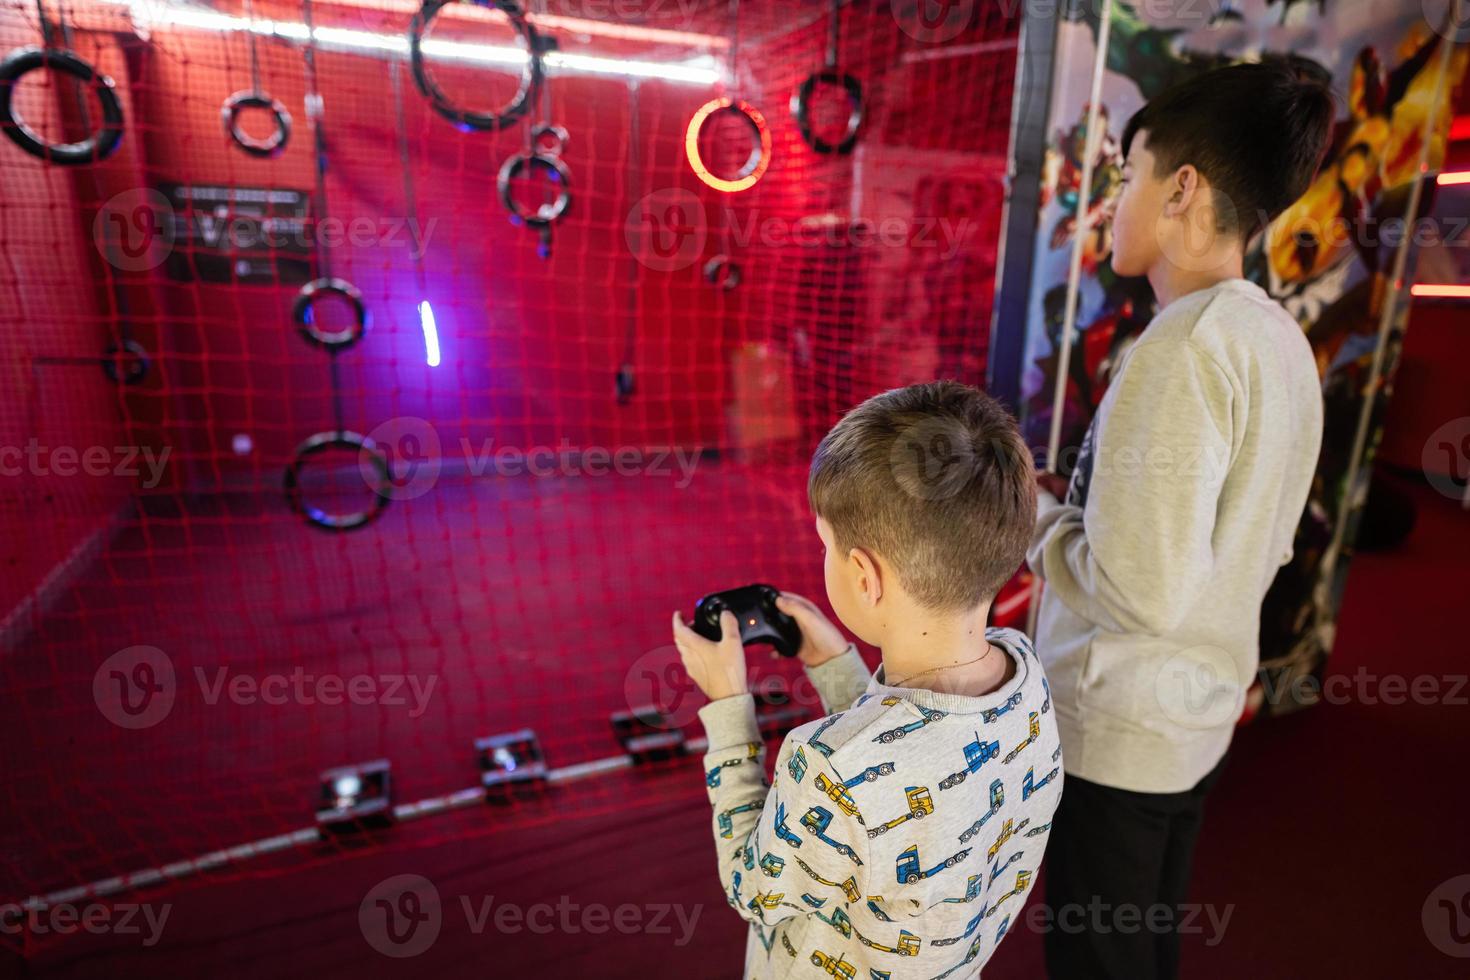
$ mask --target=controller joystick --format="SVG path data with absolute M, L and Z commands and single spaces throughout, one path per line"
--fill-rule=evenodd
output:
M 778 609 L 775 603 L 781 592 L 770 585 L 755 584 L 704 596 L 697 604 L 692 625 L 693 631 L 708 639 L 718 641 L 721 637 L 720 615 L 727 609 L 737 617 L 742 644 L 766 643 L 774 647 L 783 657 L 795 657 L 801 645 L 801 632 L 794 619 Z

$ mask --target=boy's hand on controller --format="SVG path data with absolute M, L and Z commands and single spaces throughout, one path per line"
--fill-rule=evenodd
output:
M 720 614 L 721 639 L 717 641 L 706 639 L 684 623 L 678 610 L 673 613 L 673 636 L 684 666 L 694 682 L 711 701 L 748 693 L 748 679 L 746 658 L 736 617 L 728 609 Z
M 777 608 L 795 620 L 802 634 L 802 642 L 797 655 L 799 660 L 806 666 L 815 667 L 844 653 L 850 643 L 835 625 L 830 622 L 817 606 L 808 599 L 795 594 L 783 592 L 776 600 Z

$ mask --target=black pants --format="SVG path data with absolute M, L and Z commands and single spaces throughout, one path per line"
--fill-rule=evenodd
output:
M 1225 766 L 1224 759 L 1191 790 L 1169 794 L 1140 793 L 1111 788 L 1066 775 L 1061 800 L 1055 815 L 1046 855 L 1046 903 L 1052 912 L 1044 946 L 1050 980 L 1169 980 L 1178 974 L 1180 907 L 1186 900 L 1194 848 L 1202 820 L 1204 800 Z

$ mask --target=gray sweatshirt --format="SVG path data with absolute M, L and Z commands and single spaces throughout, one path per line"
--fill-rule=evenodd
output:
M 1320 382 L 1312 350 L 1299 325 L 1258 286 L 1243 279 L 1232 279 L 1173 301 L 1154 318 L 1124 359 L 1087 432 L 1064 504 L 1042 492 L 1028 564 L 1046 583 L 1035 642 L 1053 687 L 1068 773 L 1100 784 L 1138 792 L 1167 793 L 1190 789 L 1224 756 L 1258 662 L 1259 607 L 1280 565 L 1287 563 L 1316 468 L 1324 424 Z
M 993 694 L 977 697 L 885 685 L 882 666 L 871 677 L 855 647 L 808 672 L 826 710 L 847 709 L 793 729 L 780 749 L 772 782 L 767 781 L 751 695 L 719 699 L 698 712 L 710 742 L 704 758 L 719 872 L 728 903 L 749 923 L 745 978 L 838 977 L 865 980 L 906 977 L 967 979 L 976 977 L 1023 908 L 1046 845 L 1062 786 L 1061 750 L 1045 675 L 1024 633 L 992 627 L 985 636 L 1016 664 L 1015 676 Z

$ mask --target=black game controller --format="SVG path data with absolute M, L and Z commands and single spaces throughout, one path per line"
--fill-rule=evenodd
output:
M 696 606 L 692 628 L 698 634 L 708 639 L 718 641 L 721 637 L 720 616 L 727 609 L 737 617 L 742 644 L 767 643 L 774 647 L 781 656 L 796 657 L 802 641 L 802 635 L 794 619 L 776 608 L 776 600 L 780 594 L 777 589 L 765 584 L 754 584 L 748 586 L 711 594 L 700 599 Z

